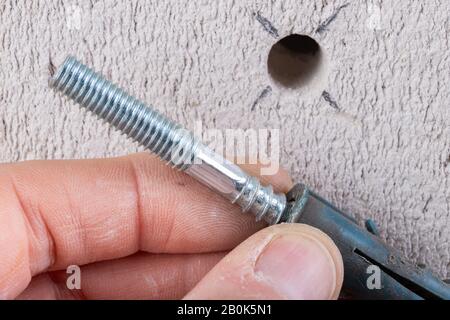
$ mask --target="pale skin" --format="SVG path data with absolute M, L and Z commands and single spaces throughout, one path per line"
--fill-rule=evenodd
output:
M 340 292 L 343 276 L 342 260 L 338 249 L 325 234 L 309 226 L 297 224 L 267 227 L 262 223 L 255 223 L 253 218 L 183 173 L 175 171 L 149 154 L 137 154 L 125 157 L 97 160 L 37 161 L 0 165 L 0 299 L 281 299 L 336 299 Z M 280 170 L 276 175 L 262 177 L 263 182 L 272 184 L 278 192 L 286 192 L 293 184 L 285 171 Z M 69 290 L 66 285 L 68 265 L 78 265 L 81 269 L 81 290 Z M 259 173 L 259 166 L 244 166 L 244 169 L 255 175 Z

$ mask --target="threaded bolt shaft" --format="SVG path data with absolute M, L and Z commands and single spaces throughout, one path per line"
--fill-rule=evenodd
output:
M 70 98 L 149 150 L 174 167 L 187 173 L 208 186 L 246 211 L 252 212 L 258 220 L 262 219 L 271 224 L 275 224 L 279 222 L 286 206 L 286 198 L 284 194 L 275 194 L 271 186 L 263 187 L 256 178 L 248 175 L 237 166 L 216 154 L 198 140 L 188 131 L 137 99 L 131 96 L 121 89 L 73 58 L 69 56 L 55 73 L 50 80 L 50 85 Z

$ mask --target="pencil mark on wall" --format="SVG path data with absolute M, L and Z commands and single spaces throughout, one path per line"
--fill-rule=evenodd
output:
M 278 38 L 279 36 L 279 35 L 278 31 L 268 19 L 262 16 L 261 16 L 259 12 L 255 12 L 254 15 L 256 19 L 263 27 L 269 34 L 275 38 Z
M 432 196 L 430 196 L 425 203 L 424 208 L 423 206 L 422 212 L 424 213 L 428 211 L 428 206 L 432 199 Z
M 341 11 L 342 10 L 350 5 L 351 4 L 347 3 L 343 5 L 342 5 L 336 9 L 336 11 L 328 18 L 322 23 L 318 26 L 315 32 L 317 33 L 321 33 L 327 30 L 328 26 L 335 20 Z
M 427 120 L 430 107 L 430 105 L 428 105 L 426 109 L 424 118 L 423 123 L 425 124 Z
M 331 96 L 329 92 L 325 91 L 323 91 L 322 94 L 323 99 L 334 109 L 339 111 L 340 109 L 337 103 Z
M 257 105 L 265 98 L 271 94 L 272 90 L 271 86 L 270 85 L 266 87 L 265 87 L 258 96 L 255 100 L 253 104 L 252 103 L 251 111 L 254 111 Z
M 56 68 L 53 62 L 51 57 L 49 55 L 49 63 L 48 67 L 50 76 L 53 77 L 54 74 L 56 70 Z

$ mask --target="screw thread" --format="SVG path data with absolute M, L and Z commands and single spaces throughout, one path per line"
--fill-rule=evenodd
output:
M 195 161 L 197 150 L 203 146 L 191 133 L 127 93 L 72 57 L 68 57 L 50 80 L 50 86 L 63 93 L 97 116 L 140 144 L 174 167 L 180 170 L 187 170 Z M 285 194 L 275 194 L 271 186 L 263 187 L 257 179 L 243 173 L 246 182 L 240 185 L 236 183 L 234 187 L 237 195 L 230 200 L 242 207 L 244 212 L 249 211 L 253 212 L 258 220 L 264 219 L 271 224 L 278 223 L 284 210 L 286 203 Z
M 100 118 L 157 155 L 162 159 L 181 170 L 185 170 L 192 162 L 198 142 L 189 132 L 137 99 L 127 93 L 72 57 L 68 57 L 50 81 L 50 85 L 63 93 Z M 177 152 L 178 157 L 173 156 Z

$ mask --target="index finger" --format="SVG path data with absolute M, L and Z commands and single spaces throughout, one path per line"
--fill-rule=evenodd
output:
M 264 225 L 254 223 L 254 217 L 240 213 L 240 210 L 186 175 L 172 170 L 148 153 L 119 158 L 99 160 L 39 161 L 0 166 L 0 295 L 9 296 L 17 294 L 26 286 L 32 276 L 49 269 L 60 269 L 72 264 L 81 265 L 97 261 L 113 259 L 129 255 L 141 250 L 156 253 L 186 253 L 209 252 L 227 250 L 233 247 Z M 283 171 L 269 178 L 277 190 L 286 191 L 290 186 L 290 180 Z

